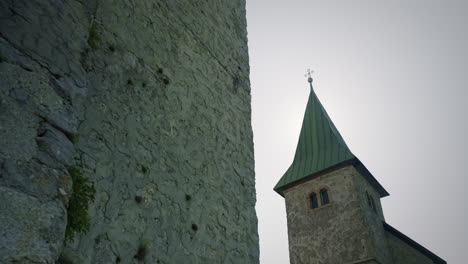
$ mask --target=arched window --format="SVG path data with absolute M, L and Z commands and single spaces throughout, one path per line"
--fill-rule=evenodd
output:
M 310 196 L 310 204 L 312 209 L 318 208 L 318 201 L 316 193 L 311 193 Z
M 322 206 L 330 203 L 329 199 L 328 190 L 326 189 L 322 189 L 320 190 L 321 204 Z

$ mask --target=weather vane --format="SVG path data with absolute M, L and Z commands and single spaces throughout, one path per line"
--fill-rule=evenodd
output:
M 312 80 L 312 76 L 311 76 L 314 71 L 309 69 L 307 69 L 307 73 L 303 76 L 308 77 L 308 82 L 311 83 L 312 83 L 313 79 Z

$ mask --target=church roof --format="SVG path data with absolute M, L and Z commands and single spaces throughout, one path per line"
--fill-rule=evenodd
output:
M 379 193 L 381 197 L 389 195 L 385 190 L 350 150 L 336 128 L 314 92 L 311 84 L 311 89 L 303 121 L 298 144 L 293 162 L 289 168 L 274 188 L 275 191 L 282 195 L 282 191 L 312 177 L 330 170 L 336 168 L 348 165 L 354 165 L 369 182 Z M 312 81 L 310 77 L 309 81 Z
M 423 254 L 432 260 L 434 264 L 447 264 L 447 262 L 418 243 L 385 222 L 383 222 L 383 224 L 384 230 L 388 232 L 398 238 Z

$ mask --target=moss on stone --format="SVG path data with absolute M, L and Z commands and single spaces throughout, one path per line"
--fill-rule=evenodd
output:
M 88 40 L 87 40 L 89 47 L 93 50 L 99 49 L 98 48 L 98 46 L 100 39 L 98 32 L 96 23 L 93 22 L 90 28 L 89 33 Z
M 90 225 L 90 218 L 88 212 L 88 205 L 95 200 L 95 191 L 94 184 L 87 179 L 81 172 L 80 165 L 69 169 L 68 171 L 72 179 L 73 183 L 73 191 L 72 195 L 70 199 L 68 210 L 68 222 L 65 233 L 65 243 L 73 240 L 77 233 L 85 233 L 89 231 Z

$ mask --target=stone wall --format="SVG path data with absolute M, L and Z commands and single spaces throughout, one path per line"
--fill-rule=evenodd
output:
M 358 195 L 353 167 L 348 166 L 312 179 L 289 189 L 284 192 L 287 213 L 289 246 L 291 264 L 330 263 L 352 263 L 368 259 L 370 253 L 369 236 L 360 205 L 361 203 Z M 315 209 L 311 209 L 308 196 L 313 192 L 318 193 L 323 186 L 329 189 L 330 204 Z M 370 260 L 363 263 L 374 263 Z
M 353 168 L 353 172 L 356 189 L 360 201 L 360 205 L 365 222 L 368 229 L 369 237 L 369 255 L 376 259 L 382 264 L 393 264 L 392 256 L 385 236 L 385 231 L 383 227 L 384 216 L 379 194 L 357 170 Z M 375 211 L 369 204 L 367 197 L 367 193 L 373 199 L 375 206 Z
M 244 0 L 192 1 L 163 0 L 113 1 L 109 0 L 73 1 L 5 0 L 0 2 L 0 196 L 0 263 L 54 263 L 60 255 L 74 263 L 258 263 L 257 219 L 255 213 L 254 165 L 251 120 L 249 71 Z M 64 248 L 63 241 L 67 218 L 67 208 L 73 184 L 69 173 L 70 169 L 77 169 L 96 186 L 96 197 L 89 209 L 91 225 L 88 233 L 79 235 Z

